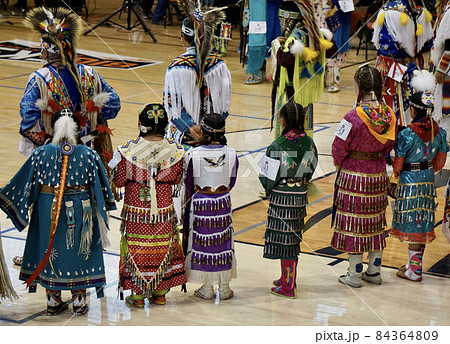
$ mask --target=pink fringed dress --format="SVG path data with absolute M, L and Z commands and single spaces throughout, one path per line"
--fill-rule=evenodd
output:
M 389 153 L 393 148 L 396 129 L 396 119 L 389 107 L 383 109 L 390 112 L 387 118 L 389 122 L 377 127 L 373 126 L 367 118 L 363 120 L 361 116 L 367 116 L 359 106 L 345 115 L 343 122 L 348 121 L 347 127 L 352 126 L 346 137 L 337 135 L 332 145 L 332 154 L 335 166 L 342 166 L 336 178 L 332 225 L 333 231 L 331 246 L 338 250 L 351 253 L 359 253 L 382 250 L 385 246 L 385 229 L 386 224 L 385 209 L 387 205 L 387 191 L 389 180 L 386 171 L 385 155 Z M 388 133 L 384 132 L 388 126 L 392 126 Z M 373 133 L 374 130 L 382 134 Z M 360 110 L 360 115 L 356 112 Z M 372 130 L 368 129 L 372 125 Z

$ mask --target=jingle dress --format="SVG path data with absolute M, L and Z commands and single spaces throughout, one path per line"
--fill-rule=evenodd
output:
M 438 171 L 444 166 L 448 150 L 446 130 L 441 128 L 433 121 L 434 126 L 433 131 L 434 139 L 432 140 L 430 119 L 427 117 L 420 121 L 414 122 L 398 134 L 395 144 L 395 151 L 396 155 L 393 166 L 395 173 L 400 173 L 396 194 L 392 225 L 389 235 L 398 237 L 401 242 L 416 243 L 426 243 L 434 240 L 435 213 L 436 207 L 435 203 L 436 191 L 434 179 L 434 173 Z
M 114 154 L 114 158 L 120 159 L 114 174 L 114 181 L 116 186 L 125 188 L 124 204 L 121 215 L 122 219 L 121 226 L 122 237 L 121 242 L 121 250 L 119 287 L 125 290 L 131 289 L 137 294 L 151 295 L 152 291 L 164 290 L 187 282 L 184 270 L 184 260 L 180 246 L 173 202 L 173 194 L 172 187 L 180 182 L 183 172 L 184 149 L 176 142 L 166 140 L 158 141 L 149 141 L 141 137 L 121 145 Z
M 331 243 L 332 247 L 338 250 L 351 253 L 361 253 L 382 250 L 385 246 L 385 230 L 386 222 L 385 209 L 387 205 L 387 189 L 389 185 L 389 181 L 386 171 L 385 155 L 391 151 L 394 145 L 396 129 L 396 118 L 389 106 L 383 105 L 381 109 L 376 110 L 364 104 L 347 113 L 338 128 L 332 147 L 332 154 L 335 166 L 341 166 L 336 178 L 332 224 L 333 234 Z M 347 128 L 344 134 L 339 129 Z
M 261 175 L 260 180 L 269 198 L 268 218 L 264 237 L 265 241 L 263 258 L 271 259 L 296 259 L 300 251 L 300 244 L 304 227 L 304 219 L 306 215 L 307 193 L 308 183 L 311 179 L 317 165 L 317 150 L 313 140 L 304 133 L 298 130 L 292 130 L 273 142 L 266 151 L 266 156 L 280 161 L 280 166 L 275 181 Z M 293 152 L 297 154 L 287 154 Z
M 188 251 L 186 257 L 186 273 L 190 282 L 206 284 L 229 283 L 232 278 L 236 278 L 236 260 L 234 247 L 232 213 L 230 191 L 235 185 L 238 167 L 238 159 L 234 149 L 226 145 L 202 145 L 189 151 L 187 159 L 188 168 L 185 183 L 188 197 L 193 194 L 189 217 L 190 227 L 188 246 Z
M 53 290 L 76 290 L 96 287 L 98 297 L 103 296 L 103 288 L 106 282 L 102 248 L 109 243 L 106 238 L 107 226 L 107 210 L 115 210 L 116 206 L 108 182 L 105 169 L 99 157 L 92 148 L 82 145 L 77 145 L 69 156 L 63 197 L 59 204 L 61 208 L 54 238 L 53 245 L 49 244 L 50 231 L 52 220 L 56 213 L 54 199 L 59 190 L 63 160 L 59 145 L 47 144 L 36 149 L 13 178 L 0 192 L 0 207 L 11 220 L 16 228 L 21 231 L 29 225 L 19 279 L 26 282 L 33 274 L 49 249 L 50 254 L 44 267 L 30 285 L 29 292 L 35 292 L 37 282 L 45 288 Z M 31 219 L 28 217 L 31 209 Z

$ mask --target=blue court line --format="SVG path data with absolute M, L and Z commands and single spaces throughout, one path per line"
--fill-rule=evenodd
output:
M 26 239 L 24 238 L 14 237 L 6 235 L 8 236 L 3 236 L 2 234 L 2 238 L 8 238 L 22 241 L 26 241 Z
M 0 232 L 2 235 L 5 233 L 12 231 L 16 229 L 15 227 L 11 227 L 13 228 L 6 229 Z
M 25 87 L 20 87 L 8 86 L 0 85 L 0 87 L 12 89 L 17 89 L 23 91 L 25 90 Z
M 27 76 L 25 77 L 27 77 L 31 74 L 27 73 L 29 74 L 21 74 L 9 77 L 1 78 L 0 79 L 1 80 L 5 80 L 21 77 Z

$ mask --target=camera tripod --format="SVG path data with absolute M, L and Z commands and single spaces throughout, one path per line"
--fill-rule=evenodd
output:
M 144 29 L 144 31 L 148 33 L 156 44 L 157 40 L 150 30 L 140 14 L 136 9 L 136 5 L 140 2 L 136 0 L 124 0 L 123 5 L 107 17 L 91 28 L 82 34 L 85 36 L 103 24 L 108 21 L 129 31 L 133 29 L 140 24 Z M 127 26 L 122 25 L 111 21 L 110 19 L 119 13 L 119 17 L 125 9 L 127 12 Z M 131 13 L 133 12 L 138 20 L 132 25 L 131 22 Z

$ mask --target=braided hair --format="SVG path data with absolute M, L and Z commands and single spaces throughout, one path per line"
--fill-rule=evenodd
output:
M 359 89 L 358 100 L 359 103 L 365 95 L 370 95 L 375 96 L 378 101 L 381 101 L 382 93 L 383 82 L 381 74 L 377 69 L 368 65 L 364 65 L 356 71 L 354 76 L 354 80 Z
M 223 117 L 219 114 L 215 113 L 210 113 L 204 117 L 201 124 L 201 128 L 204 135 L 199 139 L 199 145 L 207 145 L 213 142 L 217 142 L 220 144 L 225 145 L 227 144 L 227 140 L 225 136 L 225 121 Z
M 158 103 L 149 103 L 142 108 L 139 113 L 139 119 L 140 125 L 139 129 L 140 131 L 139 136 L 143 137 L 150 134 L 160 135 L 164 136 L 165 134 L 168 123 L 168 118 L 167 114 L 163 105 Z
M 284 135 L 291 130 L 296 129 L 304 132 L 305 111 L 302 105 L 294 102 L 288 102 L 281 108 L 280 113 L 280 118 L 283 118 L 285 122 L 285 127 L 283 130 L 282 135 Z

